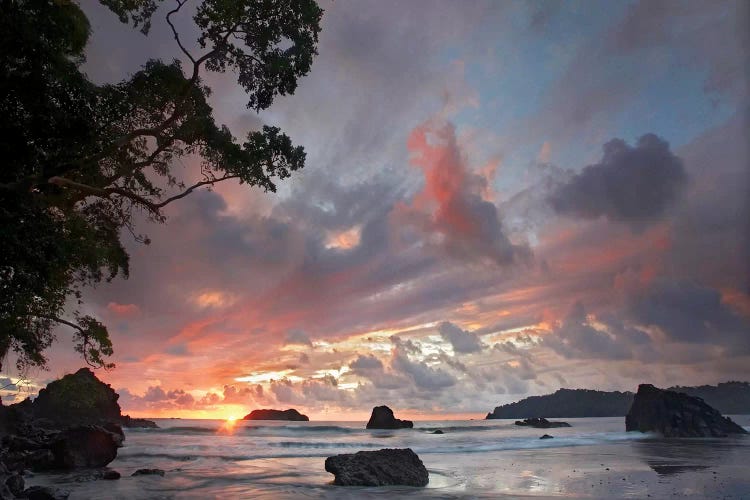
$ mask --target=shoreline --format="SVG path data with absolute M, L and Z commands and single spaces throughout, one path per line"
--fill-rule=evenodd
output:
M 76 482 L 74 474 L 38 474 L 27 479 L 30 485 L 48 485 L 71 491 L 70 499 L 251 497 L 256 498 L 380 498 L 405 497 L 428 498 L 650 498 L 688 497 L 697 498 L 740 498 L 750 496 L 750 478 L 744 465 L 750 462 L 750 437 L 722 439 L 703 438 L 683 439 L 643 438 L 611 441 L 595 444 L 562 445 L 531 449 L 421 451 L 420 456 L 430 474 L 430 482 L 425 489 L 402 487 L 361 488 L 332 486 L 332 476 L 323 469 L 324 457 L 339 452 L 334 450 L 307 449 L 318 456 L 293 456 L 270 458 L 225 459 L 200 454 L 180 460 L 152 455 L 140 457 L 143 447 L 153 445 L 157 435 L 148 430 L 129 433 L 124 451 L 109 467 L 122 473 L 122 479 L 110 482 Z M 241 441 L 240 449 L 246 451 L 265 440 L 266 436 L 224 436 L 219 440 L 213 435 L 177 435 L 164 433 L 165 437 L 182 439 L 185 449 L 203 448 L 207 450 Z M 373 440 L 385 447 L 403 447 L 416 437 L 428 439 L 436 446 L 447 446 L 459 433 L 431 436 L 405 431 Z M 132 471 L 145 465 L 167 470 L 165 477 L 130 477 Z M 476 447 L 490 441 L 499 444 L 511 438 L 491 434 L 477 440 Z M 305 435 L 294 438 L 295 447 L 318 441 L 317 437 Z M 364 432 L 354 437 L 355 445 L 372 434 Z M 286 445 L 293 438 L 283 437 L 279 444 Z M 169 452 L 183 449 L 175 445 Z

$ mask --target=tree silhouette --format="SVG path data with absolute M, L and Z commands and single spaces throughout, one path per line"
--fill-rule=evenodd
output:
M 277 128 L 266 126 L 238 141 L 226 126 L 217 126 L 208 100 L 211 90 L 201 79 L 201 73 L 233 71 L 248 97 L 247 107 L 256 111 L 268 108 L 276 96 L 294 93 L 298 79 L 308 73 L 316 53 L 322 11 L 313 0 L 202 0 L 191 16 L 200 33 L 197 43 L 202 52 L 196 55 L 187 50 L 174 23 L 188 0 L 178 0 L 165 16 L 181 55 L 190 65 L 149 59 L 134 76 L 115 84 L 95 85 L 80 70 L 91 28 L 83 11 L 70 0 L 0 0 L 0 155 L 4 162 L 0 179 L 0 361 L 14 351 L 19 370 L 46 365 L 45 350 L 53 343 L 55 325 L 64 325 L 74 331 L 75 348 L 89 365 L 110 367 L 105 358 L 114 352 L 106 327 L 96 319 L 65 308 L 71 298 L 81 305 L 81 288 L 128 274 L 128 255 L 119 236 L 125 230 L 146 244 L 149 240 L 134 231 L 134 214 L 144 212 L 151 221 L 164 222 L 163 208 L 200 188 L 231 179 L 274 192 L 276 181 L 303 167 L 306 153 Z M 100 0 L 122 20 L 147 33 L 162 0 Z M 194 155 L 201 159 L 201 180 L 187 186 L 174 167 L 176 159 Z

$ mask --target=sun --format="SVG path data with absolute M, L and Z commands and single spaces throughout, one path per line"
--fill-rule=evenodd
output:
M 233 422 L 237 420 L 237 417 L 232 415 L 229 415 L 226 420 L 230 422 Z

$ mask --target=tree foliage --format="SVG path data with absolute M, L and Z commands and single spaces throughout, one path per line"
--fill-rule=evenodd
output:
M 294 93 L 298 79 L 309 72 L 316 49 L 322 11 L 313 0 L 201 0 L 191 16 L 200 33 L 197 43 L 202 52 L 196 55 L 187 50 L 175 25 L 187 0 L 163 5 L 161 0 L 99 0 L 122 20 L 147 34 L 155 15 L 162 11 L 174 37 L 180 61 L 148 60 L 132 77 L 115 84 L 95 85 L 80 71 L 90 33 L 89 21 L 78 5 L 68 0 L 0 0 L 0 156 L 4 161 L 0 179 L 0 358 L 14 351 L 19 369 L 46 365 L 45 350 L 52 344 L 57 324 L 73 329 L 77 351 L 93 366 L 111 366 L 105 359 L 113 352 L 106 326 L 68 306 L 72 300 L 81 305 L 81 288 L 128 274 L 128 256 L 120 237 L 124 230 L 146 243 L 134 230 L 134 214 L 142 211 L 153 221 L 164 222 L 163 208 L 200 188 L 230 179 L 275 192 L 275 182 L 303 167 L 306 153 L 277 128 L 266 126 L 238 141 L 226 126 L 216 125 L 208 99 L 212 90 L 200 78 L 203 72 L 235 72 L 238 84 L 247 92 L 249 109 L 261 110 L 270 106 L 276 96 Z M 186 186 L 174 161 L 187 156 L 200 157 L 202 179 Z

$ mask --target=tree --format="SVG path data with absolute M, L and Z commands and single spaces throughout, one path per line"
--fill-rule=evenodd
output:
M 277 128 L 266 126 L 238 142 L 227 127 L 216 125 L 208 99 L 211 89 L 201 80 L 201 73 L 233 71 L 248 97 L 247 107 L 257 111 L 270 107 L 276 96 L 294 93 L 299 78 L 307 74 L 316 53 L 322 11 L 313 0 L 201 0 L 191 16 L 200 33 L 197 41 L 202 54 L 188 52 L 174 23 L 188 0 L 178 0 L 163 18 L 172 31 L 180 57 L 189 62 L 186 68 L 178 61 L 148 60 L 135 75 L 117 84 L 95 85 L 80 70 L 90 32 L 88 20 L 78 5 L 68 0 L 0 0 L 0 155 L 4 163 L 0 175 L 0 362 L 11 352 L 15 353 L 19 370 L 46 366 L 45 350 L 52 344 L 58 324 L 72 329 L 77 350 L 89 365 L 110 367 L 106 360 L 113 352 L 107 328 L 95 318 L 66 307 L 72 301 L 81 305 L 81 288 L 128 275 L 128 256 L 120 237 L 124 230 L 146 245 L 149 240 L 135 232 L 133 216 L 142 211 L 151 221 L 164 222 L 163 208 L 201 188 L 231 179 L 274 192 L 276 181 L 303 167 L 306 153 Z M 162 0 L 99 0 L 121 19 L 147 34 Z M 186 186 L 173 162 L 189 155 L 201 158 L 201 181 Z

